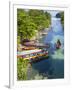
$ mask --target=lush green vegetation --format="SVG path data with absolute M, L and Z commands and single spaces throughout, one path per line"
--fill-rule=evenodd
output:
M 49 27 L 49 26 L 51 23 L 51 17 L 49 13 L 45 11 L 41 10 L 29 10 L 17 9 L 17 29 L 18 35 L 16 36 L 20 37 L 20 42 L 24 39 L 30 39 L 34 36 L 36 35 L 36 31 L 39 31 L 44 29 L 45 28 Z
M 20 36 L 17 36 L 17 50 L 20 51 L 21 51 L 20 44 Z
M 37 26 L 37 30 L 42 30 L 47 27 L 49 27 L 51 19 L 50 21 L 50 14 L 46 12 L 45 12 L 42 10 L 29 10 L 29 15 L 33 20 L 33 21 L 36 25 Z
M 17 65 L 17 80 L 27 80 L 27 68 L 29 61 L 29 60 L 21 58 L 18 58 Z
M 64 27 L 64 12 L 59 13 L 61 14 L 61 21 Z

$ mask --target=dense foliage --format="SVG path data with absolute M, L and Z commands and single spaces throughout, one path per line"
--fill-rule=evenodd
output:
M 61 12 L 61 21 L 64 27 L 64 12 Z
M 24 39 L 30 39 L 34 36 L 36 35 L 36 31 L 38 31 L 42 30 L 47 27 L 49 27 L 49 26 L 51 22 L 50 18 L 51 20 L 51 18 L 49 13 L 45 11 L 41 10 L 29 10 L 17 9 L 17 29 L 18 35 L 16 36 L 20 36 L 20 41 L 22 41 Z
M 27 66 L 29 62 L 29 60 L 21 58 L 18 58 L 17 65 L 17 79 L 20 80 L 27 80 Z

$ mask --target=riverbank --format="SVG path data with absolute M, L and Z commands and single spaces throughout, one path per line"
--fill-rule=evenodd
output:
M 49 27 L 44 29 L 44 30 L 37 31 L 36 34 L 36 36 L 31 40 L 36 40 L 38 42 L 40 38 L 43 38 L 41 37 L 47 35 L 49 30 L 51 29 L 51 24 Z
M 29 60 L 25 59 L 20 57 L 21 58 L 17 58 L 17 80 L 27 80 L 27 67 L 29 63 Z
M 18 45 L 17 48 L 18 46 L 18 51 L 29 50 L 39 49 L 38 46 L 42 46 L 44 45 L 40 42 L 39 42 L 41 38 L 42 40 L 43 36 L 46 36 L 51 29 L 51 25 L 50 24 L 49 28 L 45 28 L 44 30 L 38 31 L 37 31 L 35 36 L 31 39 L 29 40 L 27 39 L 23 40 L 22 44 L 18 44 Z M 48 47 L 50 46 L 48 45 L 47 45 Z

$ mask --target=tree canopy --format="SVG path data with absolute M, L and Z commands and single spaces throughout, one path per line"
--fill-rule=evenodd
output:
M 32 10 L 33 9 L 27 10 L 21 9 L 17 9 L 17 36 L 20 36 L 20 41 L 22 41 L 24 39 L 31 39 L 34 35 L 35 37 L 36 31 L 44 30 L 43 29 L 48 27 L 49 27 L 49 26 L 51 22 L 50 18 L 51 20 L 51 18 L 49 13 L 47 12 L 42 11 L 44 10 L 34 10 L 36 9 Z

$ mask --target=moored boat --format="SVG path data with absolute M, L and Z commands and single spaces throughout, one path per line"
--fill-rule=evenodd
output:
M 34 49 L 36 50 L 23 51 L 25 52 L 18 53 L 17 57 L 20 58 L 18 57 L 22 57 L 22 58 L 30 60 L 30 62 L 34 62 L 39 61 L 45 58 L 48 58 L 48 51 L 39 49 Z

